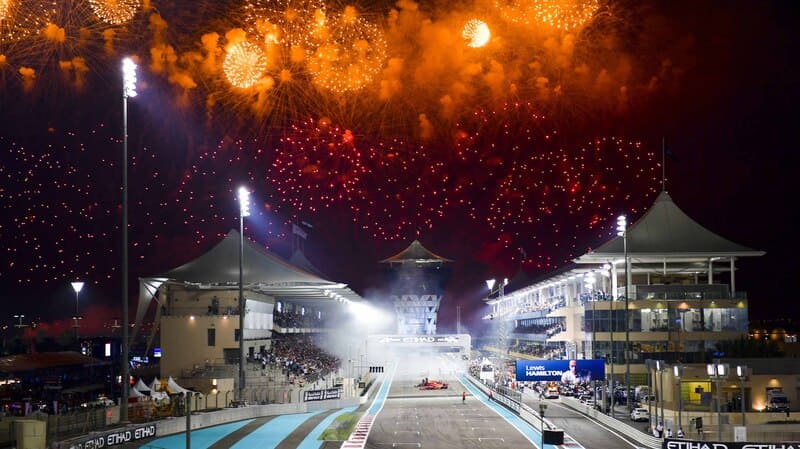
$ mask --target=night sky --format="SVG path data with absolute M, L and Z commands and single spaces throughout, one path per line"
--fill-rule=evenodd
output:
M 287 258 L 291 251 L 291 223 L 307 222 L 306 254 L 330 279 L 345 282 L 367 298 L 379 298 L 381 261 L 418 238 L 435 253 L 455 260 L 440 318 L 440 331 L 454 330 L 457 304 L 466 326 L 478 328 L 487 277 L 510 277 L 520 270 L 537 278 L 614 236 L 615 216 L 626 212 L 633 221 L 651 205 L 661 188 L 662 139 L 667 139 L 666 187 L 676 204 L 705 227 L 735 242 L 767 252 L 766 256 L 738 262 L 737 289 L 749 292 L 751 320 L 800 316 L 800 307 L 790 297 L 797 271 L 793 186 L 797 167 L 797 12 L 788 1 L 715 2 L 699 1 L 641 2 L 518 1 L 325 3 L 314 0 L 265 2 L 144 2 L 127 17 L 110 16 L 82 2 L 0 0 L 0 297 L 5 311 L 0 322 L 14 324 L 14 313 L 42 319 L 57 334 L 65 329 L 76 305 L 69 281 L 80 279 L 90 282 L 79 295 L 86 333 L 104 333 L 120 311 L 122 102 L 120 60 L 131 55 L 139 64 L 138 96 L 129 100 L 130 285 L 133 298 L 138 277 L 160 273 L 202 254 L 239 223 L 235 189 L 242 184 L 253 190 L 254 216 L 246 220 L 245 236 Z M 486 45 L 474 47 L 476 35 L 462 32 L 469 19 L 482 19 L 492 34 Z

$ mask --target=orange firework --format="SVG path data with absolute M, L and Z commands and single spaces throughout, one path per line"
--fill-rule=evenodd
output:
M 476 48 L 482 47 L 486 45 L 491 37 L 491 33 L 488 26 L 485 22 L 478 19 L 471 19 L 465 24 L 462 32 L 462 36 L 469 47 Z
M 16 40 L 34 36 L 42 30 L 46 24 L 50 22 L 56 13 L 56 4 L 55 0 L 44 0 L 24 2 L 20 0 L 0 0 L 0 42 Z
M 10 0 L 0 0 L 0 22 L 4 21 L 7 17 L 8 13 L 10 9 Z
M 513 23 L 522 24 L 540 23 L 559 30 L 570 31 L 583 26 L 594 17 L 599 8 L 599 0 L 495 0 L 495 5 L 503 18 Z
M 560 30 L 569 31 L 582 27 L 592 19 L 599 8 L 599 0 L 534 0 L 532 7 L 536 20 L 549 26 Z
M 246 41 L 234 45 L 228 48 L 223 64 L 223 70 L 228 81 L 234 86 L 240 88 L 248 88 L 253 86 L 262 78 L 267 66 L 267 58 L 263 51 L 258 46 Z
M 342 13 L 336 15 L 326 22 L 319 35 L 327 37 L 309 58 L 308 66 L 313 78 L 314 83 L 323 88 L 336 93 L 345 93 L 362 89 L 373 80 L 383 67 L 387 56 L 387 45 L 382 31 L 374 24 L 359 16 L 355 8 L 348 5 Z
M 273 42 L 292 47 L 301 47 L 307 52 L 312 52 L 315 45 L 315 35 L 320 25 L 324 25 L 325 15 L 325 3 L 320 0 L 253 0 L 245 5 L 244 9 L 246 29 L 249 34 L 257 36 L 267 42 Z
M 89 4 L 93 12 L 100 20 L 112 25 L 121 25 L 129 22 L 140 8 L 140 0 L 89 0 Z

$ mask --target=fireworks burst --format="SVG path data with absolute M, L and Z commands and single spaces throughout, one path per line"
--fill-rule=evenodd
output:
M 600 7 L 599 0 L 495 0 L 494 5 L 504 19 L 513 23 L 526 25 L 537 24 L 545 25 L 551 28 L 563 31 L 571 31 L 581 28 L 594 18 Z
M 89 0 L 90 7 L 99 19 L 111 25 L 121 25 L 129 22 L 135 16 L 141 5 L 140 0 Z
M 478 48 L 485 46 L 489 42 L 491 35 L 490 29 L 486 23 L 478 19 L 471 19 L 465 24 L 462 32 L 462 36 L 469 47 Z
M 227 79 L 234 87 L 246 89 L 254 86 L 263 76 L 267 66 L 267 58 L 261 48 L 247 41 L 235 44 L 228 48 L 223 64 L 223 70 Z
M 313 76 L 314 83 L 327 90 L 340 94 L 362 89 L 373 80 L 383 67 L 387 56 L 387 45 L 382 31 L 374 24 L 359 16 L 355 8 L 348 5 L 342 13 L 334 15 L 326 24 L 326 38 L 309 58 L 308 67 Z
M 0 0 L 0 44 L 4 41 L 13 41 L 33 36 L 40 32 L 52 19 L 56 13 L 56 0 L 35 0 L 31 1 L 13 0 Z
M 536 20 L 551 27 L 565 31 L 571 31 L 582 27 L 592 19 L 599 9 L 599 0 L 534 0 L 532 6 L 533 13 Z
M 320 0 L 254 0 L 245 4 L 244 13 L 247 32 L 266 42 L 273 42 L 289 47 L 296 47 L 303 53 L 312 53 L 319 41 L 318 36 L 321 29 L 325 23 L 325 3 Z

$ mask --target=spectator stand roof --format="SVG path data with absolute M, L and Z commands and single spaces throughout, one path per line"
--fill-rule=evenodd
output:
M 345 284 L 330 281 L 313 272 L 307 267 L 314 267 L 308 262 L 304 268 L 299 267 L 246 239 L 243 248 L 243 282 L 245 289 L 288 300 L 308 300 L 337 299 L 361 302 L 362 298 Z M 164 279 L 168 281 L 211 286 L 236 286 L 239 281 L 239 262 L 240 234 L 235 230 L 231 230 L 224 239 L 204 254 L 187 263 L 154 277 Z
M 392 264 L 397 263 L 415 263 L 419 264 L 432 263 L 439 263 L 452 262 L 452 260 L 442 257 L 432 252 L 423 246 L 418 240 L 414 240 L 407 248 L 396 254 L 381 261 L 380 263 L 388 263 Z
M 303 304 L 318 304 L 322 301 L 359 302 L 364 299 L 345 284 L 327 280 L 318 273 L 312 272 L 313 265 L 306 259 L 305 268 L 297 266 L 244 238 L 243 245 L 243 288 L 246 292 L 257 292 L 282 300 Z M 240 235 L 237 230 L 231 230 L 220 242 L 205 253 L 186 263 L 161 274 L 139 279 L 139 299 L 136 316 L 136 326 L 131 339 L 135 339 L 138 330 L 160 286 L 165 283 L 180 284 L 197 288 L 216 289 L 232 289 L 238 287 L 239 277 L 239 263 Z M 157 328 L 153 327 L 153 335 Z
M 662 191 L 648 211 L 627 229 L 628 256 L 640 262 L 661 262 L 665 260 L 689 262 L 703 262 L 712 257 L 728 258 L 732 257 L 763 256 L 765 252 L 755 250 L 726 239 L 705 228 L 690 217 L 677 206 L 666 191 Z M 615 238 L 597 248 L 575 259 L 575 263 L 603 263 L 613 259 L 620 259 L 624 257 L 623 237 L 617 235 Z
M 662 191 L 648 211 L 638 220 L 627 227 L 627 243 L 628 255 L 633 272 L 665 269 L 666 262 L 670 263 L 670 272 L 694 272 L 708 269 L 708 260 L 714 258 L 725 259 L 762 256 L 765 252 L 753 249 L 731 241 L 712 232 L 695 221 L 678 207 L 666 191 Z M 616 235 L 613 239 L 577 258 L 573 262 L 534 280 L 526 286 L 524 282 L 510 282 L 505 289 L 506 297 L 542 288 L 595 271 L 596 267 L 612 261 L 621 261 L 624 257 L 624 246 L 623 237 Z M 498 300 L 496 296 L 487 295 L 484 301 L 490 304 Z M 491 314 L 487 314 L 483 319 L 489 319 Z

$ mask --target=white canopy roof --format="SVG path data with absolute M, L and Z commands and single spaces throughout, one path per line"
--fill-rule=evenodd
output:
M 271 252 L 245 239 L 244 242 L 242 276 L 247 290 L 258 292 L 278 298 L 297 301 L 310 300 L 325 300 L 336 299 L 354 301 L 360 301 L 364 299 L 344 284 L 327 280 L 308 270 L 294 265 Z M 235 230 L 231 230 L 225 238 L 207 252 L 185 264 L 152 278 L 164 278 L 170 282 L 181 282 L 205 285 L 228 286 L 239 284 L 239 264 L 240 234 Z
M 151 391 L 151 388 L 146 385 L 141 378 L 140 378 L 133 387 L 134 388 L 140 392 L 147 392 Z
M 666 191 L 662 191 L 651 208 L 637 221 L 628 227 L 627 232 L 628 255 L 640 262 L 660 262 L 664 260 L 687 262 L 706 260 L 711 257 L 730 257 L 763 256 L 765 252 L 755 250 L 726 239 L 710 231 L 692 219 L 677 206 Z M 618 236 L 597 248 L 575 259 L 575 263 L 604 263 L 610 260 L 620 259 L 624 257 L 623 237 Z

